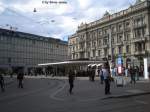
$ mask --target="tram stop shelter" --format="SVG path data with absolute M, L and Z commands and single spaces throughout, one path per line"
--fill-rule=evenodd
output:
M 75 72 L 84 71 L 82 72 L 87 71 L 87 69 L 89 66 L 94 67 L 92 66 L 104 65 L 102 64 L 106 62 L 107 61 L 102 61 L 96 60 L 92 61 L 88 60 L 89 61 L 85 60 L 81 60 L 79 61 L 65 61 L 61 62 L 49 63 L 38 64 L 38 67 L 42 67 L 44 70 L 48 67 L 52 67 L 54 69 L 52 70 L 53 72 L 56 76 L 60 76 L 60 73 L 62 76 L 62 73 L 64 77 L 65 76 L 68 74 L 69 70 L 74 70 Z

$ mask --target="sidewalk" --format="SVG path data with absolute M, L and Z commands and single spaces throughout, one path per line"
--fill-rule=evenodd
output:
M 70 100 L 81 101 L 82 102 L 86 101 L 101 100 L 105 100 L 115 98 L 124 98 L 136 96 L 150 94 L 150 82 L 145 83 L 141 82 L 139 82 L 135 84 L 130 84 L 129 82 L 126 86 L 120 87 L 118 87 L 114 84 L 116 83 L 111 83 L 111 94 L 109 95 L 105 95 L 104 92 L 104 83 L 102 86 L 99 81 L 99 80 L 94 81 L 96 82 L 91 82 L 87 80 L 75 80 L 74 86 L 75 85 L 73 90 L 74 94 L 73 95 L 69 95 L 68 91 L 69 85 L 68 87 L 68 83 L 66 80 L 66 87 L 62 86 L 62 88 L 60 88 L 59 92 L 53 96 L 54 99 L 62 101 Z
M 52 76 L 54 77 L 50 76 L 40 75 L 34 76 L 30 76 L 26 75 L 25 78 L 44 78 L 57 79 L 68 79 L 68 77 L 66 76 Z M 147 80 L 142 77 L 139 77 L 139 81 L 138 79 L 137 83 L 140 82 L 150 82 L 150 80 Z M 89 80 L 89 77 L 76 77 L 76 79 L 81 80 Z M 96 75 L 95 80 L 100 80 L 100 78 L 101 77 L 97 76 Z M 130 77 L 126 77 L 126 79 L 129 83 L 130 80 Z M 14 77 L 16 77 L 15 75 Z
M 65 100 L 73 100 L 84 101 L 101 100 L 105 100 L 113 98 L 123 98 L 135 96 L 142 95 L 150 94 L 150 82 L 149 80 L 145 80 L 142 78 L 135 84 L 131 84 L 129 83 L 130 79 L 130 77 L 127 77 L 128 82 L 125 86 L 121 87 L 117 87 L 114 81 L 113 83 L 112 81 L 111 86 L 111 95 L 105 95 L 104 92 L 104 83 L 102 86 L 100 83 L 99 77 L 97 77 L 95 78 L 95 82 L 91 82 L 88 77 L 76 77 L 74 84 L 74 88 L 73 90 L 74 94 L 72 95 L 69 94 L 68 91 L 69 86 L 68 81 L 68 77 L 55 77 L 47 76 L 49 77 L 41 76 L 25 76 L 25 78 L 37 78 L 41 79 L 46 78 L 57 80 L 63 80 L 65 81 L 64 85 L 60 85 L 61 87 L 55 89 L 58 90 L 53 92 L 57 93 L 53 95 L 52 98 L 55 99 L 64 101 Z M 16 78 L 16 76 L 13 76 L 13 78 L 6 76 L 5 78 L 4 76 L 5 82 L 5 84 L 8 85 L 12 83 Z

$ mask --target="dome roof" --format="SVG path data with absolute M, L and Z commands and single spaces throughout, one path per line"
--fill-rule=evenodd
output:
M 111 15 L 110 14 L 107 10 L 104 14 L 104 17 L 107 16 Z

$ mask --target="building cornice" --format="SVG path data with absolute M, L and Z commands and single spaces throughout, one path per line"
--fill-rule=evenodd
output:
M 133 13 L 139 12 L 141 10 L 146 9 L 150 7 L 150 1 L 147 0 L 142 2 L 129 7 L 129 8 L 118 12 L 108 16 L 104 16 L 104 17 L 100 19 L 95 21 L 88 24 L 83 24 L 80 26 L 78 28 L 77 32 L 85 31 L 85 30 L 96 27 L 97 26 L 99 26 L 107 23 L 111 23 L 111 22 L 116 20 L 117 19 L 125 17 Z

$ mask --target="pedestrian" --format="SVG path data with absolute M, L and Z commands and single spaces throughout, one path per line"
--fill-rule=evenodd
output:
M 125 70 L 125 76 L 128 77 L 128 67 L 126 67 Z
M 93 71 L 91 66 L 89 66 L 88 71 L 89 80 L 92 81 L 92 77 Z
M 0 81 L 1 91 L 4 92 L 5 91 L 4 84 L 5 86 L 4 82 L 4 78 L 1 72 L 0 75 Z
M 111 94 L 110 91 L 110 73 L 107 67 L 105 65 L 103 69 L 102 68 L 103 74 L 103 75 L 105 83 L 105 95 Z
M 135 78 L 135 71 L 134 66 L 131 66 L 129 71 L 130 73 L 131 80 L 130 83 L 134 82 L 134 85 L 136 83 Z
M 136 66 L 135 70 L 136 74 L 135 72 L 136 76 L 136 80 L 139 80 L 139 68 L 140 67 Z
M 95 69 L 96 68 L 92 67 L 91 77 L 91 81 L 95 82 L 93 81 L 95 81 Z
M 72 94 L 72 90 L 74 86 L 74 82 L 75 76 L 74 72 L 71 70 L 70 69 L 68 77 L 70 89 L 69 87 L 69 93 Z
M 149 77 L 150 79 L 150 64 L 148 68 Z
M 103 84 L 104 79 L 103 74 L 102 67 L 99 68 L 99 73 L 101 84 Z
M 19 72 L 17 76 L 18 82 L 18 88 L 23 88 L 23 83 L 22 82 L 24 77 L 23 73 Z
M 143 65 L 140 65 L 139 74 L 141 76 L 145 76 L 143 75 L 144 73 L 144 69 Z
M 113 67 L 111 67 L 111 74 L 113 78 L 115 75 L 115 68 Z

